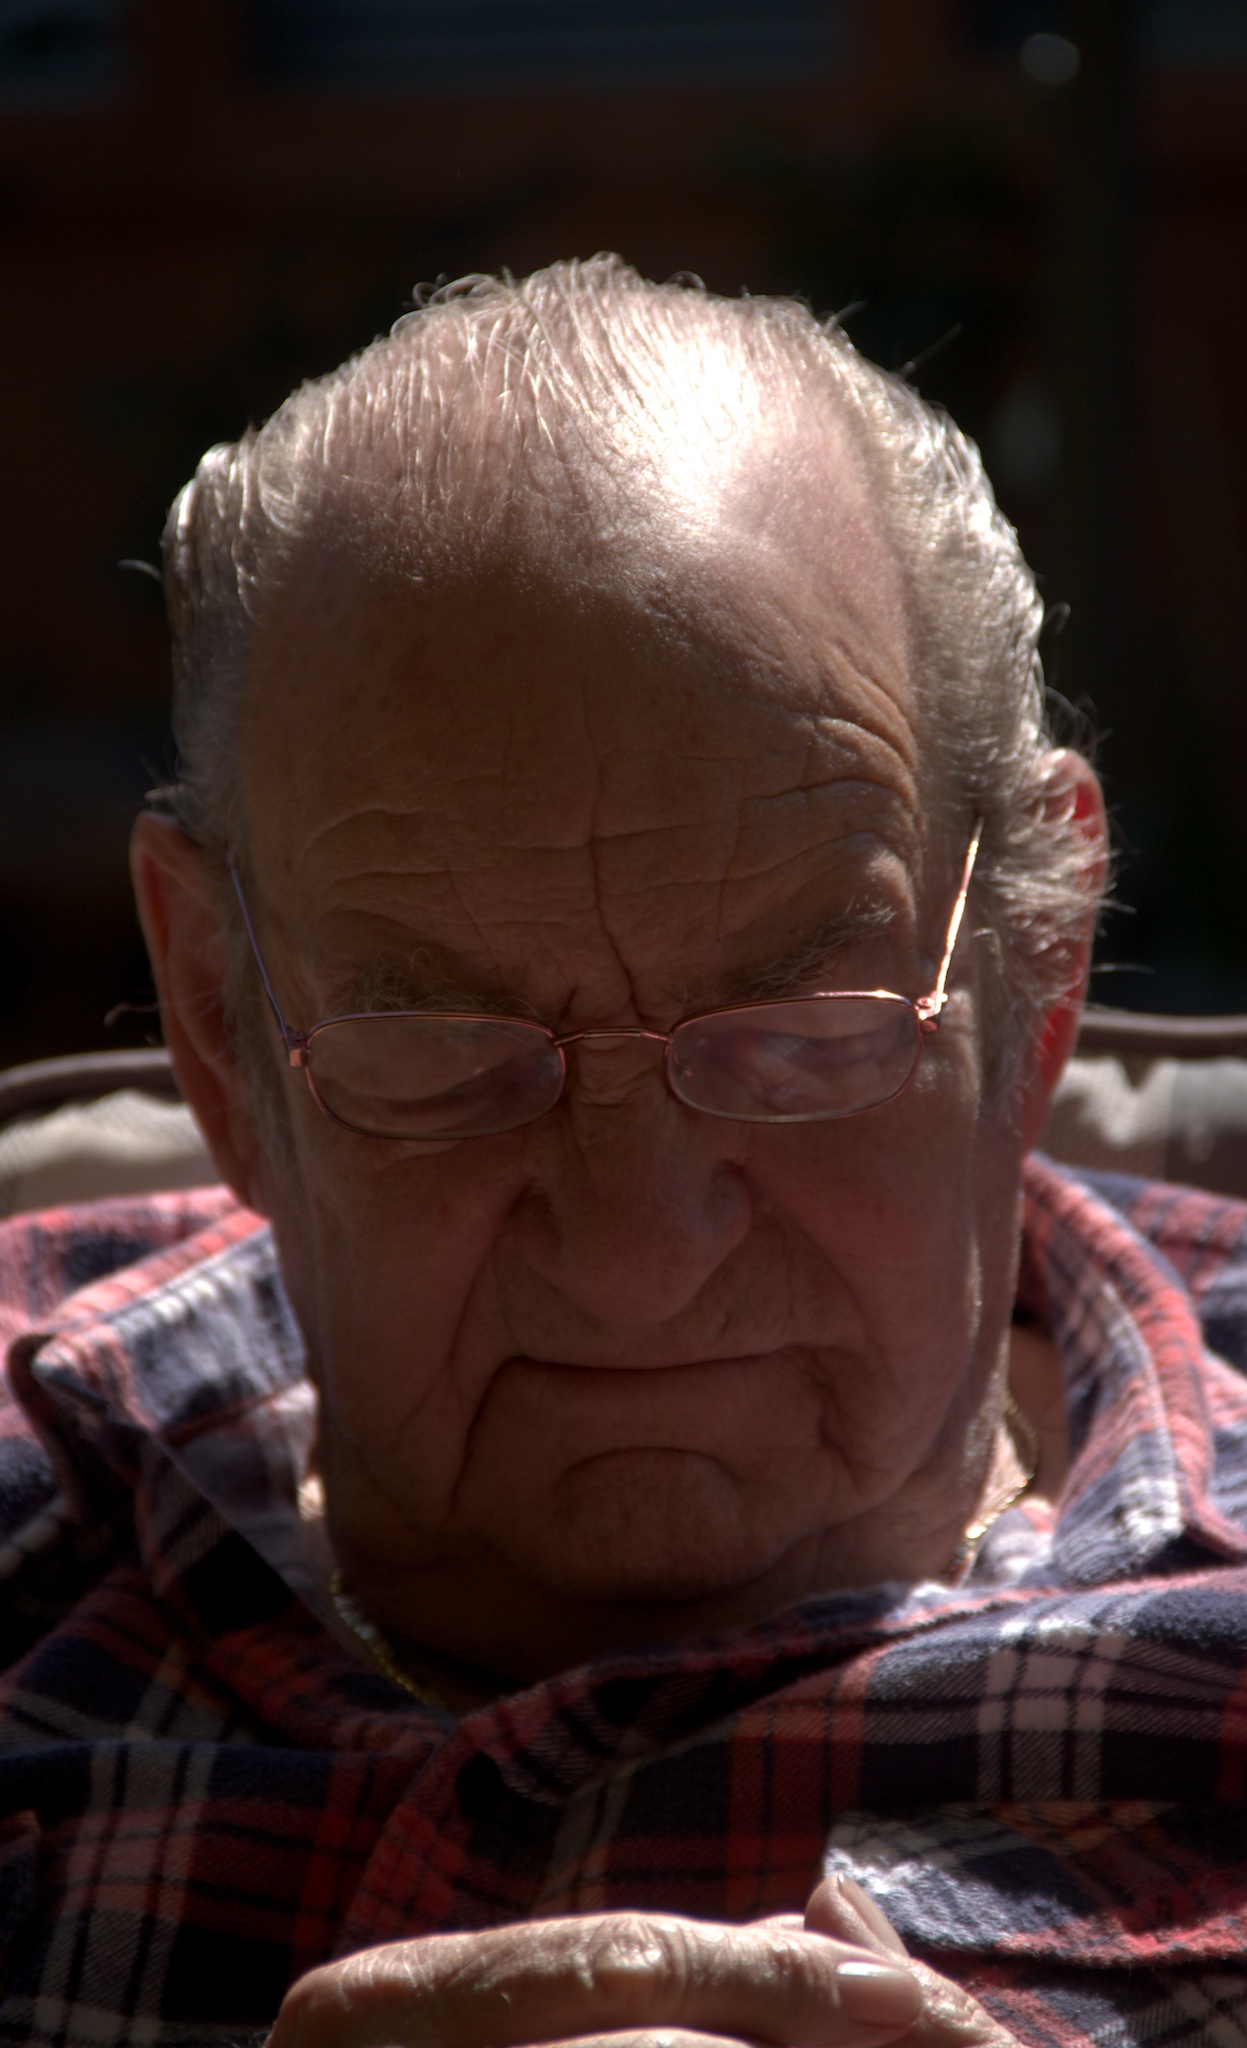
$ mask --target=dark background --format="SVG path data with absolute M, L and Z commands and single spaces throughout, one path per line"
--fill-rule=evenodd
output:
M 417 281 L 615 247 L 655 277 L 692 269 L 718 290 L 803 292 L 820 311 L 846 308 L 856 342 L 890 368 L 920 357 L 915 378 L 978 438 L 1052 605 L 1072 608 L 1046 650 L 1064 696 L 1095 708 L 1121 852 L 1120 911 L 1106 923 L 1096 998 L 1142 1008 L 1247 1009 L 1247 567 L 1247 0 L 426 0 L 0 0 L 0 385 L 6 429 L 0 487 L 0 1063 L 143 1039 L 153 1020 L 134 1011 L 106 1029 L 105 1011 L 148 990 L 124 869 L 128 824 L 145 782 L 167 770 L 166 656 L 159 590 L 120 558 L 155 558 L 164 508 L 204 446 L 265 415 L 301 376 L 327 368 L 397 317 Z

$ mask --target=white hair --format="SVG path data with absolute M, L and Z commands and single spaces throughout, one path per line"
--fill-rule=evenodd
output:
M 210 848 L 242 843 L 235 744 L 251 639 L 292 551 L 345 481 L 361 491 L 400 545 L 461 565 L 474 548 L 495 544 L 508 523 L 555 522 L 566 552 L 579 479 L 594 471 L 594 492 L 661 495 L 673 448 L 689 463 L 739 442 L 762 419 L 800 424 L 829 409 L 854 448 L 905 584 L 917 686 L 938 799 L 952 816 L 985 820 L 975 888 L 975 918 L 995 937 L 1013 1047 L 1020 1050 L 1068 982 L 1070 946 L 1088 918 L 1090 884 L 1086 843 L 1061 795 L 1037 649 L 1043 607 L 1013 529 L 999 511 L 976 448 L 942 412 L 858 354 L 840 327 L 788 299 L 718 297 L 688 283 L 653 284 L 611 255 L 553 265 L 526 278 L 472 277 L 439 289 L 347 365 L 298 389 L 262 428 L 208 452 L 171 511 L 163 550 L 172 641 L 179 780 L 169 798 L 186 831 Z

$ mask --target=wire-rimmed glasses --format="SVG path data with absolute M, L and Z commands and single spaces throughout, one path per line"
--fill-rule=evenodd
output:
M 498 1135 L 534 1122 L 555 1107 L 567 1084 L 569 1047 L 600 1041 L 647 1040 L 663 1046 L 666 1083 L 682 1104 L 709 1116 L 751 1123 L 778 1124 L 831 1121 L 891 1102 L 910 1084 L 947 1000 L 947 981 L 983 830 L 980 818 L 970 840 L 935 985 L 917 1001 L 886 990 L 830 992 L 748 1003 L 691 1014 L 666 1033 L 637 1026 L 593 1026 L 560 1035 L 537 1021 L 482 1013 L 405 1010 L 364 1012 L 329 1017 L 300 1032 L 286 1021 L 265 967 L 237 868 L 229 868 L 258 968 L 290 1065 L 303 1070 L 317 1107 L 331 1120 L 357 1133 L 396 1140 L 446 1141 Z

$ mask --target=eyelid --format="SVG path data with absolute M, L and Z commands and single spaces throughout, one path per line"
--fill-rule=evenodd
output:
M 790 966 L 782 964 L 751 977 L 741 977 L 731 993 L 704 1007 L 730 1007 L 755 1001 L 795 999 L 827 993 L 854 992 L 868 984 L 875 987 L 878 978 L 870 969 L 842 976 L 836 973 L 837 964 L 896 926 L 899 913 L 882 905 L 866 911 L 854 928 L 819 946 L 813 942 L 806 957 Z

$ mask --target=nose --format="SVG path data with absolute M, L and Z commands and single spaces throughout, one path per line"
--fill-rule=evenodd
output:
M 533 1129 L 532 1176 L 522 1224 L 524 1255 L 531 1267 L 573 1307 L 600 1323 L 637 1329 L 667 1323 L 688 1311 L 749 1230 L 753 1202 L 742 1167 L 743 1127 L 701 1115 L 680 1103 L 665 1086 L 660 1047 L 635 1042 L 645 1033 L 612 1045 L 597 1037 L 572 1052 L 567 1090 L 557 1110 Z

